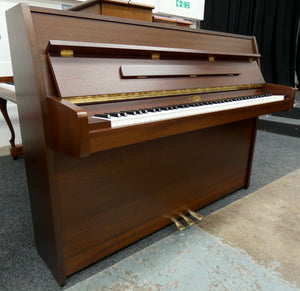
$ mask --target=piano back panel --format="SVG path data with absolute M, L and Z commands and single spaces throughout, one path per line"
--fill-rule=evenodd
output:
M 256 53 L 252 37 L 228 35 L 220 33 L 211 32 L 207 32 L 167 25 L 161 25 L 132 20 L 118 19 L 102 16 L 84 14 L 84 17 L 78 13 L 72 12 L 63 12 L 39 8 L 31 8 L 31 14 L 35 31 L 37 47 L 41 57 L 41 64 L 43 67 L 47 95 L 58 95 L 55 88 L 46 58 L 46 49 L 50 40 L 60 40 L 84 42 L 124 44 L 133 45 L 165 47 L 191 49 L 200 49 L 206 51 L 211 51 L 229 53 L 240 53 L 249 54 Z M 248 78 L 253 77 L 249 74 Z
M 61 210 L 62 238 L 65 261 L 65 269 L 67 275 L 135 241 L 168 224 L 171 217 L 180 213 L 186 213 L 187 208 L 198 209 L 228 193 L 245 186 L 247 182 L 249 162 L 249 153 L 251 149 L 252 135 L 255 131 L 254 120 L 250 119 L 243 121 L 172 136 L 96 153 L 84 159 L 74 159 L 57 153 L 55 166 L 57 173 L 57 179 L 58 199 Z

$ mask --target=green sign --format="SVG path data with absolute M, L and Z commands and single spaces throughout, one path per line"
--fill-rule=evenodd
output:
M 176 6 L 179 7 L 183 8 L 190 9 L 190 2 L 188 1 L 176 0 Z

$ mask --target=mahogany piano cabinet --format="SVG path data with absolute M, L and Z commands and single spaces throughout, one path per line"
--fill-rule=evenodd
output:
M 51 270 L 59 283 L 63 285 L 67 276 L 173 222 L 183 229 L 182 214 L 193 220 L 194 211 L 238 189 L 249 186 L 256 131 L 256 122 L 259 115 L 292 108 L 295 93 L 293 88 L 265 83 L 259 67 L 259 55 L 254 37 L 204 31 L 176 26 L 90 14 L 33 7 L 20 4 L 6 12 L 20 122 L 36 245 L 39 253 Z

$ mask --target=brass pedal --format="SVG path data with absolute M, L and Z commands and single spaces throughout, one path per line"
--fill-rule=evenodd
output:
M 177 228 L 177 229 L 181 231 L 185 229 L 184 225 L 180 222 L 174 217 L 171 217 L 171 221 L 174 223 Z
M 179 214 L 180 217 L 183 218 L 186 223 L 191 226 L 195 224 L 195 221 L 191 219 L 185 215 L 183 214 Z
M 187 209 L 188 213 L 199 221 L 201 221 L 204 217 L 204 216 L 189 209 L 188 210 Z

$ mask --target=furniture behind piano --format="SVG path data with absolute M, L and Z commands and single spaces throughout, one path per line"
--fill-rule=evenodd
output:
M 240 188 L 249 186 L 256 131 L 256 122 L 259 115 L 292 108 L 295 94 L 294 89 L 265 83 L 259 67 L 259 55 L 254 37 L 242 36 L 136 21 L 91 14 L 85 14 L 19 5 L 7 11 L 7 20 L 20 121 L 36 245 L 41 256 L 47 264 L 60 284 L 64 284 L 67 276 L 175 221 L 181 229 L 178 219 Z M 112 116 L 128 117 L 132 115 L 131 124 L 124 125 L 114 124 Z M 187 114 L 180 117 L 170 117 L 173 113 Z M 150 121 L 151 114 L 160 120 Z
M 98 14 L 103 15 L 133 19 L 142 20 L 152 22 L 152 11 L 154 7 L 149 5 L 145 5 L 134 3 L 121 1 L 111 0 L 92 0 L 79 4 L 69 8 L 68 10 L 73 11 L 85 12 Z
M 3 116 L 6 122 L 11 133 L 11 139 L 9 140 L 10 144 L 10 154 L 13 158 L 17 158 L 18 156 L 23 154 L 23 149 L 22 145 L 16 145 L 15 142 L 15 134 L 14 129 L 7 111 L 7 101 L 11 102 L 16 103 L 16 97 L 14 87 L 13 85 L 5 84 L 8 83 L 12 83 L 13 81 L 13 77 L 11 76 L 3 76 L 1 77 L 0 78 L 0 109 Z
M 190 27 L 193 23 L 189 21 L 184 20 L 180 20 L 172 18 L 159 16 L 153 15 L 153 22 L 166 23 L 175 25 L 185 27 Z

